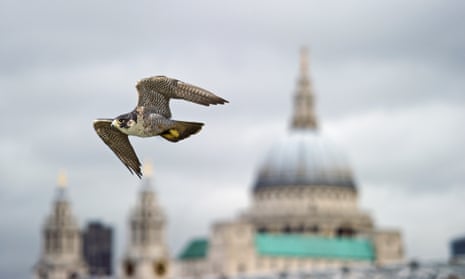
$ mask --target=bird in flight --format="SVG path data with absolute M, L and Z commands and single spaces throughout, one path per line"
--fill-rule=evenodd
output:
M 169 104 L 170 99 L 182 99 L 205 106 L 228 103 L 228 101 L 202 88 L 171 78 L 164 76 L 152 76 L 154 77 L 145 78 L 137 82 L 136 87 L 138 94 L 138 103 L 134 110 L 128 113 L 120 115 L 113 119 L 109 118 L 95 119 L 93 125 L 97 134 L 131 172 L 141 178 L 142 174 L 141 169 L 141 164 L 129 140 L 129 136 L 147 137 L 160 136 L 171 142 L 177 142 L 199 132 L 204 124 L 203 123 L 172 120 Z

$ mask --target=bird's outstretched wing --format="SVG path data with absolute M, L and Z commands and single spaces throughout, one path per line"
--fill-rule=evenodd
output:
M 164 76 L 155 76 L 153 77 L 145 78 L 139 81 L 136 85 L 139 95 L 138 106 L 141 106 L 155 108 L 156 111 L 168 117 L 171 116 L 169 108 L 169 99 L 171 98 L 182 99 L 199 104 L 207 106 L 212 105 L 228 103 L 228 101 L 218 96 L 211 92 L 197 86 Z
M 142 166 L 129 140 L 128 135 L 121 132 L 117 129 L 111 126 L 112 119 L 95 119 L 93 125 L 95 130 L 99 136 L 103 141 L 114 153 L 122 162 L 129 170 L 131 173 L 135 173 L 141 179 L 142 173 L 140 167 Z

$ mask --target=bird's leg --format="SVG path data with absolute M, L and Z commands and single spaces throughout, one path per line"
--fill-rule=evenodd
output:
M 169 129 L 169 132 L 173 137 L 178 138 L 179 136 L 179 132 L 175 129 Z
M 179 133 L 176 129 L 172 128 L 173 129 L 170 129 L 162 133 L 162 135 L 168 139 L 173 140 L 177 139 L 178 138 L 180 134 Z

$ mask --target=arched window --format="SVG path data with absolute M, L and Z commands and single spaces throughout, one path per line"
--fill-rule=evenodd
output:
M 69 251 L 73 251 L 74 249 L 74 233 L 72 231 L 68 231 L 66 235 L 67 235 L 67 245 L 66 249 Z
M 45 248 L 46 252 L 51 252 L 51 238 L 52 240 L 50 231 L 46 230 L 45 233 Z
M 313 225 L 313 226 L 309 228 L 309 231 L 312 233 L 318 233 L 320 230 L 318 226 L 317 225 Z
M 336 234 L 339 237 L 352 237 L 354 236 L 356 232 L 352 227 L 348 226 L 342 226 L 338 228 L 337 227 Z
M 48 279 L 48 275 L 46 271 L 42 269 L 40 271 L 39 269 L 38 275 L 40 279 Z
M 283 233 L 287 234 L 292 233 L 292 228 L 288 225 L 286 225 L 282 230 Z
M 124 264 L 124 269 L 126 276 L 130 277 L 134 275 L 135 267 L 133 262 L 129 260 L 126 260 Z
M 153 266 L 154 270 L 154 273 L 159 277 L 161 277 L 165 275 L 167 271 L 167 265 L 166 261 L 161 260 L 159 261 L 155 261 Z
M 62 243 L 63 239 L 61 234 L 60 231 L 57 231 L 56 233 L 55 246 L 56 244 L 55 250 L 56 248 L 56 252 L 60 253 L 62 250 Z

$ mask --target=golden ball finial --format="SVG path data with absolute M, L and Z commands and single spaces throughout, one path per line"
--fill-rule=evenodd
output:
M 144 176 L 148 177 L 152 177 L 153 175 L 153 165 L 151 161 L 147 160 L 146 160 L 143 165 L 143 172 Z
M 57 178 L 57 184 L 59 188 L 66 188 L 68 181 L 67 175 L 65 170 L 60 170 L 60 171 Z

